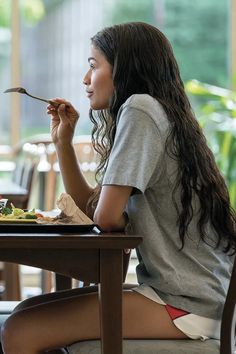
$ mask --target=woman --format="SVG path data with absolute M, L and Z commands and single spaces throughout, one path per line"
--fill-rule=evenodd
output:
M 236 249 L 235 214 L 230 207 L 227 189 L 189 104 L 170 44 L 163 34 L 155 27 L 142 23 L 128 23 L 107 28 L 96 34 L 91 41 L 91 52 L 88 59 L 89 69 L 83 80 L 91 107 L 90 116 L 94 126 L 92 135 L 94 147 L 101 157 L 97 172 L 98 186 L 94 189 L 86 182 L 77 163 L 72 143 L 76 123 L 79 115 L 70 103 L 61 98 L 54 99 L 59 105 L 57 109 L 50 104 L 47 111 L 52 117 L 52 136 L 57 152 L 65 188 L 82 210 L 87 212 L 105 232 L 123 230 L 143 236 L 143 241 L 137 251 L 139 263 L 137 270 L 139 286 L 123 293 L 124 317 L 124 338 L 169 338 L 173 339 L 196 338 L 219 338 L 220 321 L 230 276 L 233 255 Z M 60 348 L 84 339 L 100 338 L 98 300 L 97 293 L 86 293 L 86 289 L 75 289 L 68 291 L 45 295 L 29 299 L 20 304 L 4 326 L 2 338 L 5 354 L 35 354 Z

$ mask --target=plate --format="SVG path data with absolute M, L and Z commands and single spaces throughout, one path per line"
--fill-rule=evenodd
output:
M 3 224 L 12 224 L 12 223 L 16 224 L 20 224 L 24 223 L 28 224 L 28 223 L 32 224 L 36 224 L 36 219 L 17 219 L 3 218 L 1 219 L 0 217 L 0 223 Z
M 5 223 L 1 223 L 0 230 L 0 234 L 7 233 L 25 233 L 36 234 L 40 233 L 51 234 L 51 233 L 56 234 L 77 234 L 84 233 L 92 231 L 98 233 L 100 232 L 96 224 L 83 225 L 77 224 L 69 225 L 71 224 L 39 224 L 35 222 L 32 223 L 32 219 L 30 224 L 29 222 L 26 223 L 21 222 Z

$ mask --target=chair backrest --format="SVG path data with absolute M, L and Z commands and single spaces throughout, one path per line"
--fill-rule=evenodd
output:
M 22 178 L 24 169 L 24 165 L 23 161 L 16 161 L 15 170 L 14 168 L 14 173 L 12 175 L 12 181 L 17 184 L 20 185 L 21 185 Z
M 52 165 L 54 161 L 51 161 L 51 156 L 55 156 L 55 149 L 51 150 L 52 143 L 51 134 L 41 134 L 33 136 L 22 142 L 17 146 L 15 148 L 15 155 L 16 167 L 12 177 L 13 181 L 28 191 L 28 196 L 27 200 L 24 204 L 24 208 L 28 208 L 28 204 L 31 204 L 31 197 L 33 197 L 33 204 L 38 208 L 46 209 L 48 206 L 51 210 L 54 206 L 54 202 L 50 200 L 53 199 L 52 193 L 55 188 L 51 186 L 48 186 L 48 175 L 53 173 Z M 39 198 L 35 200 L 35 190 L 39 190 Z M 47 200 L 47 206 L 45 205 L 45 197 L 49 194 L 50 204 Z M 50 193 L 48 193 L 49 189 Z
M 95 173 L 97 166 L 97 154 L 92 145 L 90 136 L 84 135 L 86 136 L 81 136 L 75 137 L 74 142 L 74 147 L 76 155 L 80 164 L 80 167 L 87 180 L 93 185 L 95 185 Z
M 29 200 L 33 182 L 33 178 L 36 168 L 38 161 L 38 157 L 28 149 L 30 144 L 28 144 L 26 151 L 25 149 L 25 145 L 22 146 L 22 150 L 20 151 L 16 157 L 16 165 L 12 175 L 12 181 L 18 185 L 26 190 L 26 194 L 22 200 L 23 201 L 17 200 L 12 200 L 13 204 L 15 203 L 16 206 L 23 209 L 27 209 L 28 207 Z
M 84 175 L 87 180 L 91 185 L 95 185 L 95 172 L 97 165 L 97 154 L 94 150 L 91 141 L 91 137 L 87 135 L 83 135 L 81 136 L 76 136 L 73 141 L 73 145 L 75 150 L 76 156 L 80 165 L 80 167 Z M 64 189 L 62 181 L 60 178 L 60 168 L 55 149 L 52 144 L 51 144 L 47 150 L 51 153 L 48 155 L 48 159 L 53 166 L 51 170 L 48 174 L 47 183 L 46 183 L 48 191 L 46 194 L 46 206 L 50 206 L 48 209 L 53 206 L 55 207 L 55 201 L 62 188 Z
M 23 174 L 22 175 L 21 186 L 27 190 L 29 194 L 30 194 L 32 186 L 34 172 L 35 172 L 36 163 L 32 162 L 28 162 L 30 163 L 26 163 L 24 166 Z
M 234 354 L 235 347 L 236 325 L 236 258 L 235 256 L 230 283 L 223 312 L 221 328 L 220 354 Z

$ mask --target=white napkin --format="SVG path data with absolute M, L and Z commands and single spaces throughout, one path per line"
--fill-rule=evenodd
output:
M 85 214 L 82 211 L 75 203 L 71 196 L 70 195 L 66 193 L 62 193 L 56 202 L 57 207 L 61 210 L 62 214 L 63 214 L 70 218 L 71 222 L 83 225 L 89 224 L 93 224 L 94 222 Z
M 55 217 L 54 218 L 45 216 L 42 218 L 37 219 L 37 223 L 50 224 L 66 224 L 87 225 L 94 224 L 93 220 L 92 220 L 85 214 L 83 212 L 75 203 L 71 196 L 70 195 L 66 193 L 62 193 L 56 202 L 57 207 L 59 208 L 61 212 Z

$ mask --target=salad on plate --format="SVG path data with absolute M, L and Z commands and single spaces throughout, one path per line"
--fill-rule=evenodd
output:
M 12 203 L 10 207 L 8 207 L 0 206 L 0 221 L 20 220 L 36 220 L 43 217 L 43 215 L 42 214 L 35 211 L 35 209 L 28 210 L 24 210 L 19 208 L 16 208 Z

